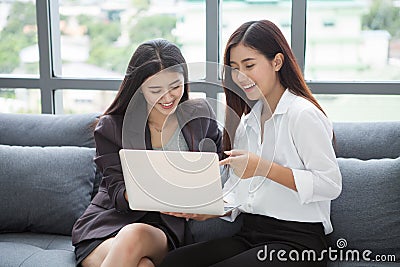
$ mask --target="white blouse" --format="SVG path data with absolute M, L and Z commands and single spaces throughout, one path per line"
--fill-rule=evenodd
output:
M 242 118 L 237 130 L 234 142 L 234 149 L 246 150 L 285 167 L 291 168 L 297 188 L 297 192 L 264 177 L 259 176 L 246 179 L 239 179 L 230 168 L 229 177 L 224 186 L 224 201 L 234 205 L 242 205 L 229 216 L 222 218 L 232 222 L 240 212 L 264 215 L 287 221 L 312 222 L 322 222 L 325 230 L 325 235 L 333 231 L 330 219 L 330 202 L 341 194 L 342 180 L 332 143 L 333 131 L 332 124 L 322 112 L 313 104 L 309 101 L 293 94 L 287 88 L 279 102 L 273 115 L 264 125 L 263 142 L 261 142 L 261 134 L 260 120 L 262 108 L 261 100 L 256 103 L 251 112 Z

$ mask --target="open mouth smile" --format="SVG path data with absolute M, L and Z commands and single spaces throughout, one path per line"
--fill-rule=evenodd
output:
M 163 109 L 168 109 L 172 108 L 175 101 L 174 99 L 174 101 L 167 103 L 159 103 Z
M 256 85 L 254 82 L 253 83 L 246 85 L 244 85 L 242 86 L 245 91 L 249 91 L 253 89 Z

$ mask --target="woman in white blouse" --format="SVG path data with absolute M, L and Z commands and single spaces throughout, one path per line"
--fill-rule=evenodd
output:
M 162 266 L 293 266 L 325 266 L 328 259 L 326 239 L 325 235 L 333 231 L 330 219 L 330 202 L 340 194 L 342 185 L 340 173 L 332 144 L 334 139 L 332 125 L 307 86 L 291 49 L 278 27 L 268 20 L 246 22 L 231 35 L 226 47 L 224 59 L 224 83 L 227 106 L 226 118 L 223 142 L 226 158 L 220 163 L 227 166 L 229 177 L 224 186 L 224 200 L 231 204 L 241 206 L 222 219 L 234 221 L 240 212 L 243 217 L 243 226 L 239 232 L 232 237 L 195 244 L 178 249 L 168 255 Z M 187 218 L 203 220 L 212 216 L 183 214 Z

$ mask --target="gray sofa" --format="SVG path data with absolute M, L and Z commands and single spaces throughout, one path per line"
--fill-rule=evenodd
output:
M 92 159 L 94 155 L 93 126 L 96 114 L 70 115 L 32 115 L 0 114 L 0 266 L 41 266 L 75 266 L 75 258 L 71 242 L 70 233 L 73 223 L 85 209 L 96 192 L 101 175 L 97 171 Z M 337 155 L 343 178 L 343 191 L 340 197 L 332 202 L 332 220 L 335 231 L 329 235 L 330 247 L 337 250 L 337 259 L 330 262 L 329 266 L 400 266 L 400 122 L 372 123 L 338 123 L 334 124 L 337 146 Z M 196 242 L 231 235 L 240 228 L 240 216 L 237 222 L 231 223 L 216 219 L 205 222 L 189 222 Z M 349 250 L 362 252 L 369 249 L 373 254 L 368 255 L 371 259 L 376 255 L 395 255 L 396 263 L 361 262 L 351 260 L 345 261 L 344 254 Z M 339 258 L 341 249 L 343 257 Z

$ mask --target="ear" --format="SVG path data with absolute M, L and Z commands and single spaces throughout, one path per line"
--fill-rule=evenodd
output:
M 275 71 L 279 71 L 281 68 L 284 62 L 284 55 L 281 53 L 277 53 L 274 58 L 273 61 L 273 66 Z

